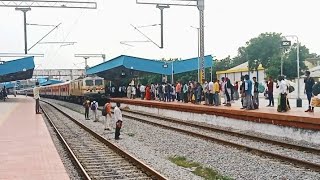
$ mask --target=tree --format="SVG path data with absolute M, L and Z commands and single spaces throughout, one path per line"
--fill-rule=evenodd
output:
M 239 62 L 244 62 L 248 61 L 249 67 L 250 70 L 254 70 L 261 64 L 266 70 L 267 75 L 275 78 L 280 75 L 281 68 L 281 55 L 283 58 L 283 74 L 287 76 L 288 80 L 297 77 L 296 49 L 296 43 L 291 47 L 288 52 L 283 53 L 280 45 L 281 45 L 282 38 L 281 33 L 262 33 L 257 37 L 250 40 L 246 43 L 247 47 L 240 47 L 238 50 L 238 55 L 233 60 L 233 68 L 235 65 L 242 64 Z M 300 71 L 301 73 L 307 69 L 304 63 L 306 58 L 311 57 L 316 55 L 314 54 L 310 55 L 308 48 L 300 45 Z
M 295 44 L 288 53 L 286 53 L 284 58 L 283 61 L 283 74 L 287 76 L 288 79 L 292 79 L 297 77 L 297 44 Z M 304 73 L 307 69 L 307 68 L 304 62 L 305 62 L 305 59 L 312 57 L 309 52 L 309 49 L 305 47 L 307 46 L 301 46 L 300 44 L 299 51 L 299 61 L 300 71 L 300 75 L 304 74 Z
M 230 56 L 229 56 L 225 58 L 220 60 L 216 60 L 213 64 L 213 68 L 212 69 L 213 73 L 212 73 L 215 78 L 215 76 L 217 71 L 227 70 L 228 69 L 232 67 L 232 60 Z
M 281 57 L 279 56 L 281 52 L 280 46 L 282 38 L 280 33 L 263 33 L 258 36 L 258 37 L 254 38 L 249 41 L 247 46 L 244 51 L 244 52 L 247 56 L 250 71 L 258 67 L 261 63 L 263 67 L 267 68 L 271 66 L 272 66 L 272 62 L 276 59 L 273 58 L 277 58 Z

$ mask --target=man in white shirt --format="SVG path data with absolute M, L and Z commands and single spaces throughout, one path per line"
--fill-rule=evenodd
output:
M 145 96 L 146 87 L 142 84 L 141 84 L 140 88 L 141 98 L 143 100 Z
M 97 116 L 98 102 L 97 101 L 93 101 L 91 104 L 91 106 L 90 106 L 94 116 L 94 122 L 97 122 L 98 120 Z
M 131 96 L 132 98 L 130 99 L 135 99 L 136 95 L 136 89 L 134 85 L 133 84 L 131 91 L 132 91 Z
M 226 104 L 227 98 L 225 91 L 226 91 L 225 86 L 226 84 L 225 77 L 222 77 L 221 80 L 221 93 L 224 98 L 224 100 L 223 104 Z
M 214 84 L 211 80 L 208 85 L 208 89 L 209 93 L 208 91 L 209 95 L 209 103 L 207 104 L 212 105 L 213 105 L 213 97 L 215 92 L 214 91 Z
M 117 101 L 116 106 L 114 109 L 114 116 L 116 123 L 115 138 L 115 140 L 119 140 L 120 138 L 119 139 L 120 134 L 120 130 L 122 126 L 122 113 L 120 109 L 120 103 L 118 102 Z
M 156 94 L 156 89 L 154 84 L 152 82 L 151 85 L 151 100 L 155 100 Z
M 40 97 L 40 91 L 39 82 L 36 82 L 36 86 L 33 88 L 33 92 L 34 98 L 36 100 L 36 104 L 35 111 L 36 109 L 36 114 L 41 114 L 39 107 L 40 107 L 39 103 Z
M 279 111 L 277 112 L 286 112 L 288 110 L 287 103 L 287 93 L 288 87 L 286 81 L 284 80 L 284 76 L 279 76 L 278 81 L 277 87 L 279 87 L 280 97 L 280 105 L 277 110 Z

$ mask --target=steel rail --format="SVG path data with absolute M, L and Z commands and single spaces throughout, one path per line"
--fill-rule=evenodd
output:
M 40 108 L 41 108 L 43 113 L 48 120 L 51 125 L 54 129 L 54 130 L 57 134 L 58 137 L 66 148 L 71 157 L 72 161 L 76 163 L 75 164 L 80 170 L 81 175 L 82 173 L 83 178 L 85 178 L 87 180 L 91 180 L 91 179 L 88 174 L 84 168 L 81 164 L 77 157 L 76 157 L 74 153 L 59 131 L 52 120 L 51 119 L 45 110 L 44 110 L 41 105 Z
M 320 164 L 318 164 L 286 156 L 270 152 L 244 145 L 217 138 L 201 134 L 186 130 L 154 122 L 149 121 L 144 119 L 128 115 L 123 114 L 123 116 L 145 123 L 153 125 L 183 133 L 188 135 L 215 142 L 240 149 L 243 149 L 253 154 L 255 154 L 261 156 L 266 156 L 274 159 L 275 158 L 279 160 L 285 161 L 285 162 L 294 164 L 295 165 L 300 167 L 307 168 L 320 172 Z
M 299 151 L 303 151 L 320 155 L 320 149 L 309 147 L 301 146 L 284 142 L 279 141 L 251 135 L 238 132 L 230 131 L 222 129 L 216 127 L 208 126 L 203 125 L 192 122 L 189 122 L 173 118 L 155 115 L 156 114 L 147 113 L 139 111 L 135 111 L 126 109 L 122 109 L 122 111 L 133 113 L 141 115 L 148 116 L 159 119 L 164 121 L 168 121 L 174 123 L 180 124 L 192 127 L 201 128 L 205 130 L 215 131 L 216 132 L 223 133 L 234 136 L 263 142 L 268 143 L 275 145 L 279 145 L 285 147 L 297 150 Z
M 42 101 L 44 100 L 41 101 L 48 104 L 52 107 L 58 111 L 76 124 L 82 128 L 90 134 L 96 138 L 101 142 L 113 150 L 126 159 L 134 164 L 138 167 L 153 179 L 160 180 L 167 180 L 167 179 L 155 170 L 136 158 L 127 152 L 126 152 L 116 145 L 112 143 L 92 130 L 63 111 L 51 103 L 46 101 Z

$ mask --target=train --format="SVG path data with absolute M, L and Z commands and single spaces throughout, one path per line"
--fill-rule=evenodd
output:
M 81 78 L 74 80 L 65 82 L 46 86 L 40 86 L 40 96 L 42 97 L 56 99 L 81 104 L 85 99 L 94 100 L 100 102 L 105 102 L 109 95 L 106 94 L 105 80 L 103 78 L 96 76 L 92 76 L 90 77 Z M 19 90 L 17 94 L 22 94 L 30 96 L 33 96 L 33 88 L 28 88 L 30 89 Z

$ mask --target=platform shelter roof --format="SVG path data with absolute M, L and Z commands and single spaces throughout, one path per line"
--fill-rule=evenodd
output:
M 8 61 L 0 61 L 0 82 L 6 82 L 20 80 L 28 79 L 32 78 L 33 71 L 35 67 L 34 61 L 34 57 L 32 55 L 31 57 L 27 57 L 19 59 Z
M 90 75 L 95 74 L 101 77 L 108 79 L 117 77 L 121 75 L 121 73 L 125 74 L 129 74 L 133 72 L 150 73 L 167 75 L 171 75 L 172 71 L 172 65 L 174 74 L 177 74 L 197 70 L 198 66 L 198 58 L 194 58 L 182 60 L 170 61 L 165 61 L 148 59 L 130 56 L 122 55 L 88 69 L 87 68 L 86 74 Z M 212 67 L 213 59 L 211 55 L 207 55 L 209 56 L 205 56 L 205 67 Z
M 2 83 L 0 84 L 0 88 L 3 88 L 5 85 L 6 89 L 14 88 L 15 84 L 16 83 L 8 82 L 6 83 Z
M 49 80 L 39 84 L 41 85 L 39 86 L 45 86 L 55 84 L 61 83 L 64 82 L 59 80 L 53 79 L 49 79 Z

